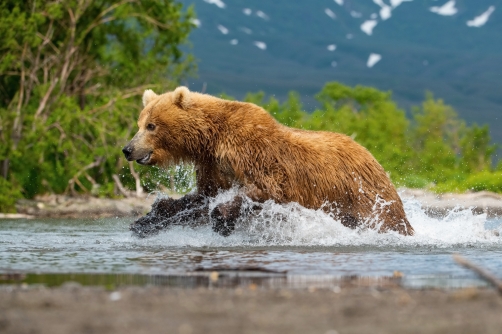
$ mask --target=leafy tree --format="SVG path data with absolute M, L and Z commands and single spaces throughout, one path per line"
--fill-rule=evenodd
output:
M 182 10 L 182 5 L 174 1 L 142 0 L 55 1 L 29 0 L 25 1 L 8 0 L 0 2 L 0 139 L 4 143 L 0 149 L 1 176 L 13 187 L 19 186 L 27 197 L 43 192 L 90 191 L 93 187 L 113 183 L 112 175 L 123 167 L 126 175 L 129 168 L 120 157 L 120 147 L 134 132 L 139 107 L 139 96 L 145 88 L 157 87 L 160 91 L 172 87 L 193 69 L 192 57 L 183 55 L 179 46 L 184 43 L 192 27 L 193 9 Z
M 462 154 L 461 164 L 462 168 L 468 172 L 479 172 L 489 170 L 491 166 L 492 157 L 497 148 L 497 145 L 492 145 L 489 133 L 489 128 L 487 125 L 480 127 L 475 124 L 471 128 L 467 128 L 464 134 L 460 141 L 460 145 Z
M 459 142 L 458 133 L 466 126 L 463 122 L 459 120 L 455 112 L 451 107 L 444 104 L 442 100 L 435 101 L 432 94 L 428 93 L 421 107 L 417 107 L 413 109 L 413 122 L 410 133 L 413 144 L 414 156 L 414 165 L 418 167 L 416 172 L 425 177 L 431 182 L 437 183 L 445 181 L 453 177 L 456 172 L 457 164 L 457 160 L 456 153 L 459 152 Z
M 420 173 L 434 183 L 445 182 L 449 180 L 465 180 L 468 173 L 479 172 L 491 168 L 492 155 L 497 147 L 490 144 L 489 130 L 487 126 L 481 128 L 476 125 L 468 127 L 463 120 L 459 119 L 457 113 L 449 106 L 444 104 L 443 100 L 435 100 L 429 92 L 421 108 L 415 108 L 411 134 L 417 161 L 413 164 L 421 166 Z

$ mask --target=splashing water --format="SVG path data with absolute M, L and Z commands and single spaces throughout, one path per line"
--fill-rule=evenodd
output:
M 434 218 L 427 216 L 419 201 L 405 198 L 403 202 L 409 220 L 415 231 L 415 236 L 402 236 L 395 232 L 379 233 L 375 230 L 366 228 L 353 230 L 346 227 L 321 210 L 309 210 L 293 203 L 283 205 L 267 202 L 262 204 L 263 209 L 258 216 L 247 221 L 238 222 L 235 233 L 226 238 L 213 232 L 211 226 L 203 226 L 192 229 L 176 226 L 150 238 L 138 239 L 127 230 L 132 219 L 69 220 L 0 220 L 0 273 L 14 271 L 53 273 L 118 273 L 141 274 L 184 274 L 198 267 L 210 268 L 216 266 L 236 267 L 241 266 L 261 266 L 268 269 L 288 271 L 288 277 L 307 275 L 327 275 L 339 277 L 349 275 L 372 276 L 392 276 L 394 269 L 403 272 L 408 280 L 408 285 L 417 287 L 447 285 L 454 279 L 469 279 L 472 283 L 476 278 L 472 273 L 455 265 L 450 254 L 457 252 L 486 267 L 497 275 L 502 276 L 502 264 L 500 260 L 502 253 L 502 220 L 487 219 L 486 215 L 475 215 L 468 209 L 453 209 L 444 218 Z M 210 204 L 210 208 L 230 200 L 236 195 L 234 189 L 216 197 Z
M 224 238 L 212 232 L 211 228 L 207 226 L 191 229 L 177 227 L 155 237 L 157 242 L 172 246 L 221 247 L 256 246 L 363 246 L 386 247 L 390 246 L 451 248 L 452 247 L 482 247 L 497 246 L 502 247 L 502 238 L 498 236 L 502 229 L 502 225 L 492 229 L 486 229 L 487 218 L 486 214 L 476 215 L 469 209 L 456 208 L 440 219 L 427 216 L 419 201 L 412 199 L 404 199 L 403 202 L 408 219 L 415 230 L 415 236 L 402 236 L 396 232 L 378 233 L 376 229 L 360 228 L 355 230 L 345 227 L 338 221 L 321 210 L 313 210 L 307 209 L 295 203 L 279 204 L 269 201 L 262 204 L 263 210 L 250 221 L 241 221 L 236 224 L 236 231 L 229 237 Z M 218 205 L 232 200 L 237 194 L 236 189 L 219 194 L 210 204 L 210 211 Z M 246 205 L 252 206 L 253 202 Z M 385 206 L 385 202 L 380 205 Z

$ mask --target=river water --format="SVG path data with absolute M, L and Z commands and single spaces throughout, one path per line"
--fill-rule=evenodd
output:
M 411 237 L 404 237 L 394 233 L 380 234 L 373 230 L 350 230 L 320 211 L 308 210 L 295 205 L 280 205 L 268 203 L 263 216 L 239 227 L 235 233 L 228 237 L 219 236 L 208 226 L 193 229 L 189 228 L 175 227 L 151 238 L 137 239 L 127 229 L 132 220 L 122 218 L 90 220 L 83 219 L 75 220 L 64 219 L 54 220 L 0 220 L 0 273 L 68 274 L 130 275 L 149 277 L 183 277 L 223 269 L 241 275 L 262 275 L 269 277 L 279 274 L 291 286 L 295 282 L 322 282 L 350 277 L 380 278 L 400 276 L 400 284 L 409 287 L 457 287 L 486 285 L 475 274 L 457 265 L 451 255 L 457 253 L 484 267 L 496 275 L 502 278 L 502 236 L 502 219 L 487 219 L 485 215 L 473 215 L 470 210 L 453 210 L 444 218 L 431 218 L 426 215 L 417 200 L 404 200 L 406 213 L 417 234 Z

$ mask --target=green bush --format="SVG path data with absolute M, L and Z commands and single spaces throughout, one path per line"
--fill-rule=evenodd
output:
M 121 148 L 136 132 L 136 122 L 141 106 L 141 95 L 146 88 L 153 88 L 164 91 L 175 86 L 193 70 L 194 64 L 191 55 L 184 55 L 180 46 L 185 43 L 192 27 L 193 8 L 183 8 L 179 2 L 149 0 L 127 1 L 114 0 L 92 1 L 61 1 L 51 2 L 35 0 L 20 1 L 8 0 L 0 2 L 0 106 L 0 177 L 6 189 L 10 187 L 6 180 L 14 180 L 26 198 L 45 193 L 89 193 L 100 196 L 116 196 L 113 175 L 120 174 L 126 187 L 134 190 L 135 180 L 129 175 L 129 165 L 122 156 Z M 157 183 L 156 179 L 148 180 L 149 172 L 140 169 L 148 186 Z M 0 205 L 12 208 L 10 197 L 3 195 Z
M 15 213 L 16 211 L 15 204 L 18 199 L 22 198 L 22 195 L 18 188 L 4 178 L 0 177 L 0 213 Z
M 402 178 L 393 178 L 393 180 L 396 186 L 400 187 L 413 188 L 420 189 L 425 188 L 430 185 L 430 181 L 422 176 L 411 174 L 411 175 L 400 177 Z
M 468 177 L 463 184 L 463 188 L 468 190 L 477 191 L 483 191 L 483 190 L 495 192 L 502 193 L 502 172 L 483 172 L 475 174 Z

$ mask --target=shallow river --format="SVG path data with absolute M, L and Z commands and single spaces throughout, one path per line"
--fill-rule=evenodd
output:
M 0 274 L 10 273 L 55 274 L 104 274 L 116 277 L 144 277 L 140 282 L 154 284 L 161 278 L 198 276 L 215 270 L 228 269 L 228 274 L 244 277 L 263 276 L 268 279 L 277 275 L 281 277 L 282 285 L 299 286 L 355 276 L 376 279 L 391 277 L 398 271 L 399 284 L 409 287 L 456 287 L 486 284 L 469 271 L 455 264 L 451 254 L 458 253 L 502 278 L 502 236 L 502 219 L 487 220 L 484 215 L 474 215 L 468 210 L 457 210 L 442 218 L 431 218 L 425 215 L 419 203 L 413 200 L 406 200 L 405 207 L 408 217 L 416 232 L 413 237 L 404 237 L 393 233 L 379 234 L 372 230 L 350 230 L 321 212 L 304 209 L 294 205 L 281 206 L 269 203 L 267 216 L 242 226 L 232 235 L 226 238 L 213 233 L 209 226 L 194 229 L 175 227 L 151 238 L 137 239 L 127 230 L 132 219 L 65 220 L 0 220 Z

